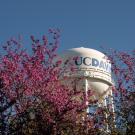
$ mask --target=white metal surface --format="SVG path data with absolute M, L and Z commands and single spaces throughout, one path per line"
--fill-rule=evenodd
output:
M 64 80 L 66 84 L 72 85 L 69 83 L 77 78 L 79 78 L 81 79 L 76 82 L 79 89 L 80 88 L 81 88 L 82 83 L 82 79 L 81 78 L 84 78 L 87 79 L 88 88 L 86 89 L 90 89 L 94 90 L 95 94 L 94 96 L 98 99 L 100 98 L 104 98 L 104 96 L 108 94 L 108 89 L 112 84 L 111 69 L 111 65 L 107 57 L 102 53 L 96 50 L 88 48 L 81 47 L 79 48 L 74 48 L 67 50 L 60 55 L 60 56 L 62 59 L 63 63 L 63 67 L 65 67 L 65 62 L 66 64 L 66 66 L 64 74 L 68 79 L 69 80 Z M 75 70 L 71 72 L 71 68 Z

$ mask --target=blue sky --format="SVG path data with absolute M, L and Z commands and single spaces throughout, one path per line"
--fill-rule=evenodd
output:
M 58 51 L 62 51 L 70 48 L 83 46 L 100 50 L 100 46 L 104 46 L 107 48 L 113 48 L 119 50 L 131 50 L 135 49 L 135 0 L 0 0 L 0 46 L 7 40 L 11 37 L 15 37 L 20 33 L 23 37 L 25 47 L 29 49 L 30 47 L 30 38 L 29 40 L 30 35 L 35 35 L 35 37 L 40 38 L 42 35 L 47 33 L 49 28 L 59 28 L 61 31 L 61 43 Z

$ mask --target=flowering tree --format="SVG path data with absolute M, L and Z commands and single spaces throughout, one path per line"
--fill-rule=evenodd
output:
M 110 51 L 107 51 L 107 53 L 111 61 L 112 65 L 112 70 L 114 78 L 115 84 L 115 88 L 113 89 L 115 106 L 115 113 L 116 125 L 120 130 L 128 135 L 129 134 L 135 134 L 135 108 L 134 110 L 135 104 L 135 82 L 135 50 L 129 53 L 127 52 L 120 52 L 111 49 Z
M 0 133 L 4 135 L 5 134 L 58 134 L 74 132 L 74 128 L 79 117 L 77 114 L 78 113 L 85 108 L 85 100 L 81 102 L 74 98 L 79 96 L 84 98 L 83 92 L 79 91 L 74 91 L 65 86 L 60 83 L 59 77 L 62 71 L 59 65 L 61 64 L 61 60 L 53 60 L 57 57 L 56 50 L 58 46 L 59 32 L 55 30 L 49 30 L 53 37 L 50 43 L 45 35 L 41 41 L 40 41 L 31 36 L 32 44 L 32 54 L 27 53 L 22 47 L 20 41 L 13 39 L 9 40 L 5 46 L 3 46 L 5 54 L 1 56 L 0 61 L 0 120 L 1 118 L 0 127 Z
M 48 37 L 43 36 L 42 40 L 35 39 L 34 36 L 31 36 L 32 46 L 32 52 L 31 54 L 26 51 L 21 44 L 20 38 L 17 40 L 13 39 L 9 40 L 3 47 L 5 51 L 0 57 L 0 134 L 4 135 L 11 134 L 16 135 L 20 134 L 25 135 L 45 135 L 88 135 L 105 134 L 106 130 L 103 127 L 101 131 L 99 127 L 106 125 L 113 125 L 115 121 L 111 119 L 114 118 L 114 112 L 110 111 L 109 107 L 99 108 L 89 117 L 86 111 L 87 106 L 85 94 L 82 90 L 78 90 L 74 87 L 72 88 L 64 85 L 61 82 L 60 78 L 64 70 L 61 66 L 62 62 L 61 60 L 57 58 L 56 50 L 57 50 L 59 43 L 59 30 L 49 30 L 49 34 L 53 37 L 48 41 Z M 112 67 L 116 84 L 116 86 L 113 90 L 117 105 L 118 105 L 115 110 L 115 116 L 117 120 L 117 125 L 124 126 L 128 132 L 132 128 L 130 123 L 131 118 L 134 119 L 134 101 L 133 103 L 134 95 L 134 66 L 135 68 L 134 60 L 134 56 L 126 53 L 120 53 L 115 51 L 111 51 L 111 55 L 109 57 L 112 63 Z M 108 114 L 108 119 L 104 117 L 100 118 L 100 123 L 98 120 L 100 115 L 105 116 L 105 114 Z M 106 134 L 113 134 L 115 127 L 111 126 L 114 128 L 110 128 L 110 132 Z M 88 96 L 92 96 L 93 93 L 89 89 Z M 99 101 L 88 101 L 92 104 L 95 104 Z M 127 122 L 129 127 L 130 128 L 126 128 Z M 74 80 L 72 83 L 75 84 Z

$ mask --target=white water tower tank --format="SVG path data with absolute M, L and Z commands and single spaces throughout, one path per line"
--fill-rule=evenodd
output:
M 96 50 L 88 48 L 81 47 L 79 48 L 74 48 L 64 51 L 60 56 L 62 59 L 63 64 L 62 64 L 64 69 L 65 65 L 66 62 L 69 61 L 66 67 L 64 73 L 64 77 L 65 75 L 67 79 L 62 81 L 66 84 L 71 86 L 73 85 L 69 83 L 77 79 L 79 80 L 75 83 L 78 83 L 76 84 L 79 90 L 80 88 L 81 90 L 82 85 L 84 85 L 83 83 L 84 79 L 87 79 L 88 85 L 88 89 L 92 89 L 94 92 L 95 93 L 94 98 L 99 99 L 104 98 L 108 93 L 108 88 L 112 85 L 111 66 L 110 62 L 104 54 Z M 74 70 L 75 71 L 71 71 L 71 66 Z M 81 79 L 78 79 L 79 77 Z

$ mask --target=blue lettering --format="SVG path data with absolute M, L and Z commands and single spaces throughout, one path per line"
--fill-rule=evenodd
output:
M 105 63 L 104 62 L 104 67 L 107 72 L 109 65 L 110 64 Z
M 75 61 L 75 63 L 78 67 L 79 66 L 82 64 L 82 60 L 83 58 L 82 57 L 78 57 Z M 78 59 L 79 59 L 79 60 L 78 61 Z
M 85 58 L 81 57 L 79 57 L 75 60 L 75 64 L 78 66 L 79 66 L 83 64 L 87 66 L 91 66 L 101 68 L 106 71 L 110 73 L 111 73 L 111 65 L 108 63 L 101 60 L 102 61 L 97 60 L 96 58 L 84 57 Z
M 85 57 L 83 60 L 83 64 L 89 66 L 91 65 L 91 58 L 89 57 Z M 86 61 L 87 61 L 87 62 L 86 63 Z M 89 62 L 89 63 L 88 64 L 88 62 Z
M 99 68 L 101 68 L 105 69 L 104 64 L 104 62 L 102 60 L 99 65 Z
M 99 61 L 97 59 L 93 58 L 92 59 L 92 66 L 96 66 L 95 67 L 99 66 Z

